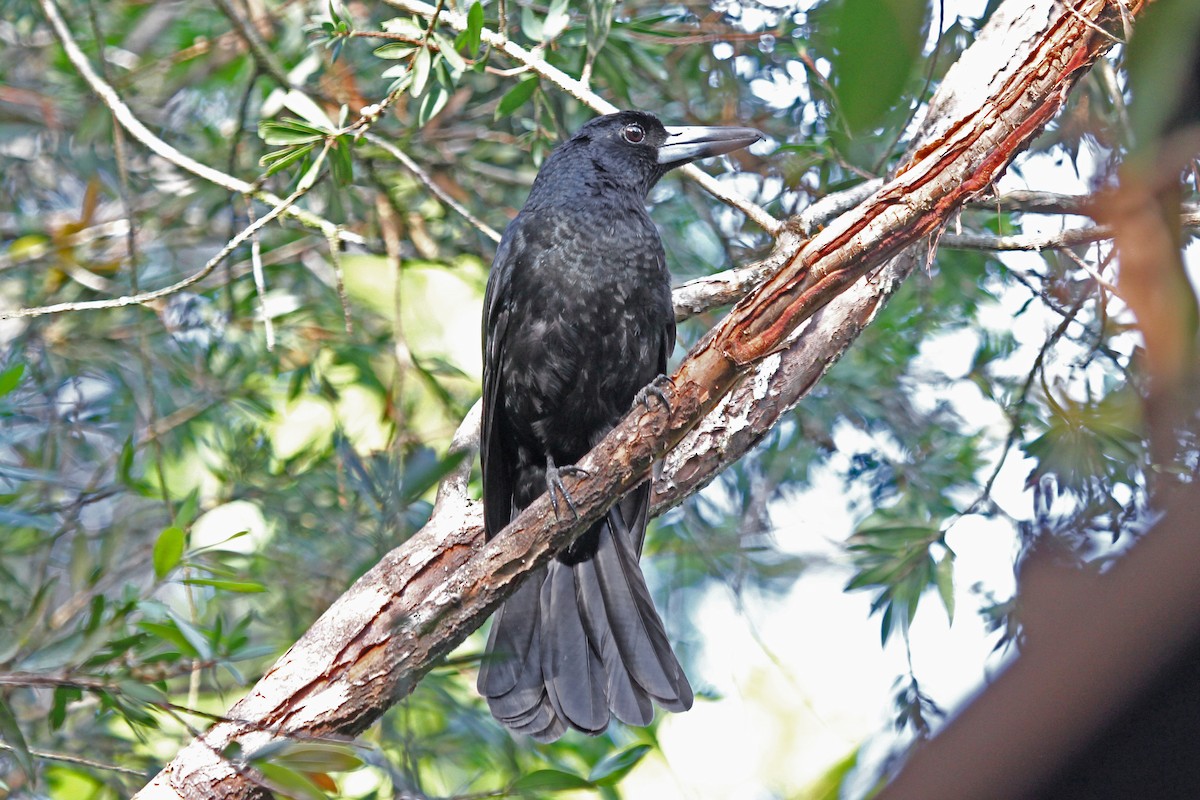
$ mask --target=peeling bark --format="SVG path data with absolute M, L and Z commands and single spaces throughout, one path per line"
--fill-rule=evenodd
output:
M 480 506 L 467 498 L 461 474 L 444 486 L 430 523 L 356 582 L 228 713 L 229 718 L 183 749 L 137 798 L 245 798 L 264 794 L 252 771 L 219 755 L 233 741 L 247 754 L 278 736 L 355 735 L 411 690 L 437 660 L 465 639 L 532 568 L 544 563 L 626 492 L 649 476 L 653 462 L 667 456 L 654 500 L 658 510 L 677 503 L 754 445 L 821 376 L 866 325 L 923 254 L 922 238 L 936 234 L 965 202 L 986 190 L 1061 106 L 1074 82 L 1113 42 L 1095 27 L 1118 17 L 1118 0 L 1076 0 L 1072 12 L 1052 0 L 1011 0 L 1000 9 L 944 81 L 904 167 L 872 195 L 808 241 L 786 234 L 775 259 L 763 271 L 772 274 L 697 345 L 673 376 L 669 408 L 636 409 L 580 463 L 590 476 L 565 481 L 582 516 L 577 520 L 557 520 L 543 496 L 491 542 L 482 542 Z M 1125 2 L 1125 14 L 1137 15 L 1143 0 Z M 731 297 L 744 290 L 745 281 L 735 280 Z

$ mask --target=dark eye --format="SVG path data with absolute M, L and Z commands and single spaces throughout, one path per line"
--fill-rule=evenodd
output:
M 637 144 L 642 142 L 645 137 L 645 130 L 639 124 L 629 124 L 623 128 L 621 133 L 624 140 L 632 144 Z

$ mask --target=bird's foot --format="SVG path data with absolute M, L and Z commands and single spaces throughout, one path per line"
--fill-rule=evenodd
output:
M 579 518 L 579 513 L 573 499 L 566 489 L 561 480 L 562 476 L 585 477 L 590 475 L 589 471 L 575 465 L 566 465 L 558 468 L 551 457 L 547 456 L 546 479 L 547 492 L 549 496 L 556 519 L 561 519 L 559 508 L 559 496 L 560 494 L 575 519 Z
M 669 415 L 673 409 L 666 393 L 667 386 L 675 390 L 675 385 L 669 376 L 660 374 L 638 392 L 634 401 L 635 406 L 640 404 L 648 410 L 652 410 L 650 399 L 655 398 L 662 404 Z

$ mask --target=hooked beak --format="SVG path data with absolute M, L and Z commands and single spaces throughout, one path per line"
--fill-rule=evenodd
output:
M 668 170 L 696 160 L 728 153 L 748 146 L 764 138 L 761 132 L 752 128 L 740 127 L 666 126 L 667 139 L 657 150 L 657 163 Z

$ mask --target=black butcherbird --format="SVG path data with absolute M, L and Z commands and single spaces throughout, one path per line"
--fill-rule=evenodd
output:
M 664 127 L 653 114 L 627 111 L 595 118 L 548 156 L 519 215 L 508 226 L 495 256 L 485 296 L 482 459 L 486 534 L 490 539 L 543 492 L 549 491 L 556 508 L 573 507 L 558 478 L 610 431 L 652 380 L 664 373 L 676 337 L 669 278 L 660 237 L 644 206 L 650 188 L 671 168 L 745 147 L 762 138 L 758 130 L 736 127 Z M 686 711 L 694 701 L 691 688 L 671 648 L 638 565 L 647 522 L 650 483 L 642 483 L 547 566 L 528 578 L 496 613 L 477 685 L 495 717 L 510 728 L 544 742 L 558 738 L 568 726 L 595 736 L 607 728 L 611 713 L 627 724 L 645 726 L 653 719 L 652 700 L 669 711 Z

